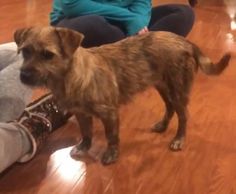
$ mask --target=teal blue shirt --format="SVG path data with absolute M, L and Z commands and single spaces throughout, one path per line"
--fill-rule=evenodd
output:
M 150 20 L 151 14 L 151 9 L 152 7 L 151 0 L 54 0 L 53 5 L 53 9 L 50 15 L 50 20 L 52 25 L 64 18 L 71 18 L 86 15 L 96 15 L 103 16 L 107 20 L 111 22 L 117 22 L 121 24 L 126 31 L 127 35 L 133 35 L 146 26 L 148 26 Z

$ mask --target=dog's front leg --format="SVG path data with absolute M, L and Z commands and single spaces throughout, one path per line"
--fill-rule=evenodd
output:
M 83 154 L 88 151 L 91 146 L 92 138 L 92 116 L 88 116 L 84 114 L 80 113 L 75 114 L 75 115 L 78 121 L 80 128 L 82 138 L 80 142 L 80 143 L 75 146 L 74 147 L 71 151 L 71 155 L 74 156 L 79 156 Z
M 110 111 L 106 113 L 101 115 L 100 116 L 100 117 L 103 123 L 105 130 L 105 134 L 108 142 L 108 146 L 105 152 L 102 157 L 102 163 L 105 165 L 110 164 L 116 161 L 118 157 L 119 153 L 119 117 L 117 111 Z

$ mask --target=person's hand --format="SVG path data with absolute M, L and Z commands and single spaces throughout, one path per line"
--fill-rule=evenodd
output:
M 140 30 L 140 31 L 136 34 L 141 35 L 149 31 L 147 27 L 144 27 L 144 28 Z

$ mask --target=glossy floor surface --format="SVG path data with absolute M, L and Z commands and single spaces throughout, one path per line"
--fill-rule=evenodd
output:
M 80 139 L 77 123 L 72 119 L 62 128 L 53 133 L 45 144 L 45 146 L 33 160 L 26 164 L 15 164 L 0 176 L 0 194 L 10 193 L 19 194 L 37 193 L 44 194 L 65 194 L 69 193 L 84 194 L 236 194 L 236 79 L 236 62 L 235 58 L 236 48 L 236 1 L 232 0 L 201 0 L 195 9 L 196 15 L 196 23 L 188 39 L 199 45 L 202 49 L 215 63 L 225 51 L 231 50 L 233 56 L 229 67 L 220 77 L 208 77 L 199 71 L 193 89 L 189 106 L 189 117 L 186 144 L 182 152 L 172 152 L 168 149 L 168 145 L 176 131 L 177 121 L 175 116 L 168 129 L 164 134 L 151 133 L 149 129 L 155 121 L 162 117 L 164 109 L 163 101 L 153 88 L 135 97 L 134 101 L 130 104 L 121 108 L 120 112 L 121 122 L 121 152 L 119 160 L 115 164 L 108 166 L 102 166 L 99 161 L 106 145 L 101 121 L 95 120 L 94 130 L 95 134 L 93 146 L 85 160 L 73 160 L 69 154 L 71 147 Z M 42 25 L 47 24 L 51 1 L 47 0 L 1 0 L 0 11 L 0 43 L 12 41 L 12 33 L 16 28 L 33 25 Z M 175 2 L 162 0 L 157 3 Z

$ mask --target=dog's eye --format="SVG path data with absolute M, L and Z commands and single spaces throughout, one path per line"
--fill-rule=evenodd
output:
M 53 58 L 54 54 L 53 52 L 46 50 L 45 49 L 42 53 L 42 57 L 47 60 L 49 60 Z
M 26 47 L 24 48 L 22 48 L 22 54 L 24 58 L 29 58 L 31 55 L 32 54 L 30 49 Z

